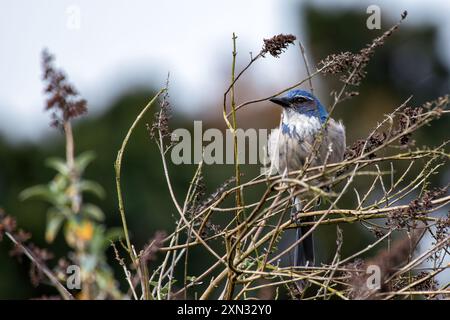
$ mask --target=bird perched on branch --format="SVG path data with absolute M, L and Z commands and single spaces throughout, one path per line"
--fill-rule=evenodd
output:
M 345 137 L 345 129 L 341 122 L 337 122 L 329 117 L 326 109 L 314 95 L 306 91 L 297 89 L 289 91 L 286 96 L 270 99 L 270 101 L 279 105 L 283 108 L 281 125 L 279 129 L 273 129 L 268 141 L 268 151 L 271 162 L 271 167 L 276 170 L 279 174 L 283 174 L 302 169 L 306 159 L 310 156 L 311 166 L 318 166 L 342 161 L 346 146 Z M 300 266 L 314 265 L 314 242 L 312 233 L 296 246 L 294 257 L 294 266 Z M 296 217 L 301 208 L 300 198 L 296 197 L 293 201 L 292 217 Z M 296 229 L 296 240 L 300 239 L 311 227 L 303 226 Z M 321 138 L 315 145 L 315 141 L 321 134 Z M 313 153 L 313 149 L 318 150 Z

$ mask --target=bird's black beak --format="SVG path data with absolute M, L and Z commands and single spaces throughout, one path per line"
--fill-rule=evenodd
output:
M 270 101 L 279 105 L 283 107 L 288 107 L 290 106 L 290 102 L 289 102 L 288 98 L 284 97 L 279 98 L 275 97 L 277 98 L 272 98 L 268 101 Z

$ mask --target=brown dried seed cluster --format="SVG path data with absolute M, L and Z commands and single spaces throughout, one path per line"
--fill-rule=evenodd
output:
M 226 189 L 231 183 L 235 182 L 235 177 L 231 177 L 221 184 L 209 197 L 205 198 L 206 192 L 206 187 L 203 180 L 203 176 L 201 175 L 196 187 L 196 193 L 189 205 L 187 212 L 187 217 L 193 219 L 193 227 L 199 227 L 202 223 L 204 226 L 201 236 L 204 237 L 217 234 L 221 232 L 222 230 L 220 226 L 212 223 L 211 221 L 207 221 L 204 223 L 200 220 L 194 218 L 199 213 L 204 210 L 220 197 Z
M 384 132 L 376 132 L 368 138 L 367 142 L 362 139 L 357 140 L 350 146 L 346 150 L 344 155 L 345 159 L 350 160 L 355 158 L 359 156 L 364 153 L 368 153 L 368 159 L 372 159 L 376 157 L 375 153 L 371 151 L 383 144 L 387 137 L 387 134 Z
M 283 35 L 285 34 L 280 34 L 268 39 L 264 39 L 264 44 L 261 53 L 262 57 L 263 56 L 267 53 L 271 54 L 274 57 L 278 57 L 290 44 L 294 44 L 295 39 L 296 41 L 296 36 L 295 36 L 291 34 Z
M 201 204 L 205 201 L 206 191 L 206 186 L 204 180 L 203 174 L 201 172 L 199 176 L 194 187 L 195 187 L 195 193 L 192 198 L 188 205 L 187 213 L 187 217 L 191 219 L 193 219 L 196 215 Z
M 46 249 L 42 249 L 38 247 L 33 244 L 30 244 L 28 248 L 32 253 L 35 258 L 40 264 L 44 264 L 45 265 L 47 261 L 53 259 L 54 255 Z M 44 274 L 41 269 L 36 264 L 32 264 L 29 271 L 31 282 L 34 286 L 38 286 L 44 279 L 45 278 Z
M 345 152 L 344 154 L 344 158 L 348 160 L 354 159 L 360 155 L 364 147 L 365 141 L 364 139 L 357 139 L 352 145 L 347 147 Z
M 411 238 L 407 237 L 396 241 L 388 251 L 388 249 L 380 251 L 375 257 L 365 262 L 358 260 L 356 263 L 346 266 L 346 269 L 352 269 L 356 270 L 346 273 L 347 282 L 351 285 L 351 292 L 350 296 L 355 299 L 372 299 L 376 298 L 379 292 L 383 292 L 390 291 L 391 283 L 385 283 L 385 280 L 393 274 L 395 270 L 405 264 L 408 260 L 411 254 L 415 249 L 420 238 L 420 232 L 417 231 L 411 234 Z M 370 289 L 367 285 L 367 280 L 370 275 L 367 271 L 367 267 L 372 265 L 379 267 L 381 275 L 381 288 L 377 290 Z
M 446 95 L 439 97 L 433 101 L 429 101 L 424 104 L 423 103 L 423 107 L 430 110 L 430 109 L 434 109 L 435 110 L 440 111 L 448 105 L 450 100 L 450 95 Z
M 423 113 L 423 108 L 421 107 L 406 107 L 403 111 L 403 112 L 400 116 L 399 123 L 399 127 L 396 132 L 397 133 L 402 132 L 406 130 L 413 125 L 418 122 L 422 113 Z M 400 138 L 400 144 L 404 146 L 413 144 L 410 140 L 411 136 L 411 133 L 407 133 Z
M 163 247 L 164 241 L 167 235 L 166 232 L 162 231 L 156 231 L 154 236 L 144 248 L 141 252 L 140 257 L 145 261 L 155 261 L 156 259 L 156 255 L 160 248 Z
M 425 216 L 433 207 L 432 201 L 438 199 L 447 192 L 447 187 L 442 188 L 436 188 L 425 192 L 421 198 L 415 199 L 410 202 L 407 208 L 394 210 L 388 214 L 388 218 L 386 222 L 386 225 L 393 228 L 404 228 L 409 231 L 417 227 L 417 222 L 418 218 Z
M 417 282 L 425 278 L 431 274 L 428 272 L 422 271 L 413 276 L 409 275 L 404 277 L 399 278 L 393 285 L 393 289 L 396 291 L 400 290 L 412 283 Z M 433 276 L 425 280 L 410 288 L 419 291 L 434 291 L 438 290 L 439 283 L 437 281 Z
M 51 119 L 52 117 L 51 125 L 54 127 L 62 127 L 64 123 L 87 112 L 87 102 L 79 96 L 78 92 L 73 85 L 69 83 L 63 71 L 55 68 L 53 63 L 55 58 L 46 50 L 43 50 L 42 57 L 43 79 L 46 84 L 45 93 L 47 97 L 45 110 L 52 110 Z
M 384 229 L 382 229 L 378 227 L 375 226 L 369 229 L 369 231 L 371 231 L 375 236 L 378 239 L 382 238 L 385 234 L 383 230 Z
M 235 182 L 236 178 L 235 177 L 231 177 L 225 181 L 206 199 L 197 205 L 189 210 L 194 214 L 194 216 L 205 209 L 211 204 L 219 198 L 220 196 L 226 189 L 230 184 Z
M 441 241 L 450 237 L 450 212 L 449 210 L 447 217 L 440 218 L 437 222 L 436 225 L 436 237 L 437 241 Z
M 17 257 L 21 262 L 21 258 L 24 252 L 24 248 L 28 249 L 31 253 L 36 261 L 41 264 L 45 265 L 46 261 L 52 259 L 54 255 L 46 249 L 42 249 L 36 246 L 32 243 L 24 243 L 31 238 L 31 234 L 22 230 L 22 229 L 17 230 L 17 224 L 15 219 L 7 215 L 0 209 L 0 242 L 5 232 L 8 232 L 14 239 L 18 244 L 13 247 L 10 251 L 10 255 Z M 30 269 L 30 276 L 32 284 L 36 286 L 43 280 L 43 274 L 39 267 L 32 262 Z
M 339 74 L 344 72 L 350 69 L 353 64 L 355 58 L 355 54 L 347 51 L 346 52 L 342 52 L 338 54 L 329 54 L 326 58 L 319 62 L 319 67 L 323 68 L 322 71 L 323 74 Z
M 202 229 L 201 237 L 205 238 L 207 237 L 216 235 L 223 231 L 220 225 L 211 223 L 210 221 L 207 221 L 203 230 Z
M 147 126 L 151 139 L 155 139 L 158 135 L 158 131 L 163 138 L 170 136 L 171 134 L 169 127 L 169 121 L 172 116 L 172 108 L 169 99 L 168 90 L 166 90 L 160 102 L 160 110 L 155 113 L 155 117 L 153 122 L 151 126 Z
M 376 157 L 375 153 L 371 151 L 382 145 L 389 136 L 383 131 L 376 132 L 367 139 L 367 144 L 365 139 L 360 139 L 356 141 L 351 145 L 347 147 L 344 155 L 345 159 L 350 160 L 356 158 L 364 153 L 368 153 L 368 158 L 372 159 Z M 398 122 L 398 125 L 396 129 L 392 130 L 391 136 L 399 135 L 418 122 L 419 122 L 423 113 L 424 109 L 423 107 L 412 107 L 408 106 L 401 111 Z M 411 146 L 414 142 L 410 140 L 412 133 L 406 133 L 401 135 L 399 141 L 401 146 Z
M 17 226 L 16 220 L 10 216 L 5 215 L 5 213 L 0 208 L 0 241 L 2 241 L 5 232 L 11 233 L 15 231 Z

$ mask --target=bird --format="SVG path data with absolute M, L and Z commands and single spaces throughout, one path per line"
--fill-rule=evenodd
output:
M 307 157 L 312 154 L 315 142 L 323 128 L 322 139 L 316 153 L 315 157 L 310 160 L 312 166 L 335 163 L 342 161 L 346 147 L 345 128 L 341 121 L 337 121 L 329 117 L 327 110 L 311 92 L 305 90 L 293 89 L 283 96 L 271 98 L 270 101 L 282 107 L 281 122 L 279 128 L 271 130 L 267 147 L 273 173 L 275 169 L 279 174 L 283 174 L 302 169 Z M 315 249 L 313 235 L 311 232 L 294 250 L 294 266 L 313 266 L 315 262 Z M 300 198 L 298 196 L 293 199 L 291 217 L 296 217 L 301 208 Z M 296 229 L 296 240 L 300 239 L 312 226 L 301 226 Z

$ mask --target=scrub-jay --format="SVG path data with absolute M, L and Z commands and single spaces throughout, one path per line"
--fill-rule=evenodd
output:
M 295 89 L 288 92 L 286 96 L 270 99 L 270 101 L 282 106 L 283 108 L 281 125 L 279 129 L 273 129 L 268 141 L 268 150 L 272 168 L 276 169 L 279 174 L 298 170 L 302 168 L 307 157 L 312 154 L 314 142 L 319 135 L 328 116 L 326 109 L 314 95 L 307 91 Z M 323 165 L 325 161 L 330 164 L 342 161 L 346 146 L 345 137 L 345 129 L 342 123 L 330 118 L 323 131 L 322 142 L 318 147 L 316 155 L 311 164 L 315 166 Z M 294 259 L 295 266 L 305 266 L 314 264 L 314 243 L 312 233 L 300 243 L 295 250 Z M 296 240 L 300 239 L 311 227 L 299 227 L 296 231 Z M 301 203 L 296 197 L 292 211 L 294 216 L 301 209 Z

